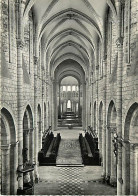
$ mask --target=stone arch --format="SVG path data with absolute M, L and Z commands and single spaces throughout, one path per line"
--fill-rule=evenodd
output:
M 2 183 L 2 194 L 5 195 L 16 194 L 16 190 L 17 186 L 16 181 L 16 168 L 17 170 L 16 153 L 17 149 L 16 146 L 17 142 L 16 141 L 16 133 L 15 126 L 13 118 L 11 114 L 6 108 L 2 108 L 1 113 L 1 152 L 2 164 L 1 171 L 2 179 L 1 177 Z
M 106 145 L 106 150 L 107 154 L 106 158 L 107 172 L 107 176 L 110 180 L 110 184 L 115 185 L 116 185 L 117 177 L 117 159 L 113 152 L 114 152 L 114 146 L 112 141 L 114 140 L 114 135 L 116 132 L 116 124 L 117 114 L 115 105 L 113 100 L 112 100 L 109 105 L 107 115 L 107 124 L 106 139 L 107 147 Z
M 23 147 L 24 151 L 26 148 L 27 153 L 26 151 L 27 154 L 24 154 L 23 157 L 24 163 L 26 158 L 28 159 L 26 160 L 32 160 L 32 152 L 33 148 L 32 150 L 32 145 L 31 145 L 33 141 L 33 133 L 32 135 L 33 129 L 33 118 L 32 111 L 29 105 L 27 105 L 27 106 L 24 113 L 23 120 Z M 26 156 L 28 157 L 25 157 Z
M 123 152 L 124 156 L 123 159 L 124 167 L 123 172 L 124 186 L 123 184 L 124 193 L 128 195 L 129 194 L 133 195 L 137 195 L 138 193 L 138 160 L 137 162 L 138 158 L 138 103 L 136 102 L 132 104 L 128 111 L 125 119 L 124 134 L 124 140 L 123 147 L 124 145 Z
M 40 104 L 38 104 L 37 111 L 37 124 L 38 130 L 37 128 L 38 132 L 38 146 L 39 144 L 38 149 L 39 150 L 41 150 L 42 144 L 42 123 L 41 112 L 41 108 Z
M 34 136 L 33 129 L 33 116 L 32 111 L 30 105 L 27 105 L 25 111 L 24 110 L 23 121 L 23 162 L 24 166 L 29 160 L 32 164 L 33 163 L 34 151 L 34 138 L 33 134 Z M 31 173 L 28 173 L 24 174 L 24 183 L 26 183 L 26 180 L 30 180 L 31 181 L 33 177 L 33 174 Z

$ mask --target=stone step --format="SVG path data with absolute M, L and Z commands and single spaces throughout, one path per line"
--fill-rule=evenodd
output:
M 84 165 L 82 164 L 57 164 L 56 167 L 84 167 Z

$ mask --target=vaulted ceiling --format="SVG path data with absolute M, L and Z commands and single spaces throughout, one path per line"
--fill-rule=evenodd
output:
M 61 59 L 66 56 L 66 58 L 79 59 L 84 65 L 88 66 L 90 61 L 91 54 L 95 51 L 97 40 L 100 40 L 102 44 L 103 30 L 105 15 L 108 5 L 113 7 L 112 0 L 27 0 L 24 14 L 24 18 L 26 18 L 30 10 L 32 10 L 35 19 L 36 31 L 36 37 L 40 45 L 41 42 L 50 66 L 54 64 Z

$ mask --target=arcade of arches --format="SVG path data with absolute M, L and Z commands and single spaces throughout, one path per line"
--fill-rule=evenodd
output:
M 104 189 L 106 195 L 110 186 L 114 186 L 117 195 L 138 195 L 138 65 L 138 31 L 137 12 L 138 4 L 137 0 L 42 0 L 0 0 L 0 30 L 1 34 L 0 39 L 1 44 L 0 67 L 0 82 L 1 96 L 0 100 L 1 114 L 1 127 L 0 131 L 1 137 L 0 143 L 1 149 L 1 160 L 0 164 L 1 170 L 1 186 L 0 190 L 2 195 L 10 195 L 23 194 L 24 188 L 29 183 L 37 187 L 38 192 L 41 185 L 41 170 L 49 167 L 45 166 L 41 167 L 38 162 L 38 153 L 42 148 L 42 139 L 44 134 L 48 134 L 52 131 L 55 136 L 60 131 L 61 139 L 61 144 L 64 142 L 64 134 L 69 139 L 69 134 L 75 135 L 79 129 L 83 136 L 85 133 L 94 134 L 98 142 L 99 164 L 96 168 L 98 172 L 101 171 L 99 177 L 105 182 Z M 85 169 L 89 168 L 89 175 L 93 174 L 95 166 L 86 167 L 88 166 L 81 165 L 77 171 L 81 172 Z M 99 194 L 96 192 L 89 192 L 89 196 Z M 59 154 L 62 154 L 62 145 L 59 146 Z M 93 186 L 97 186 L 97 191 L 100 182 Z M 62 167 L 61 170 L 68 169 L 66 164 L 66 168 Z M 76 145 L 74 152 L 79 148 Z M 80 179 L 83 187 L 83 180 Z M 79 131 L 78 133 L 78 141 L 79 143 Z M 82 188 L 79 193 L 83 193 Z M 70 192 L 65 192 L 69 195 Z

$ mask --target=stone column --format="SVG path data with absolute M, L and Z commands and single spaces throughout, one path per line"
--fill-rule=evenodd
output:
M 116 185 L 116 181 L 117 169 L 117 164 L 116 166 L 117 163 L 116 158 L 113 151 L 114 151 L 114 148 L 112 140 L 114 139 L 114 133 L 116 133 L 116 127 L 110 127 L 111 139 L 111 173 L 110 180 L 110 184 L 115 186 Z
M 55 104 L 54 102 L 55 108 L 55 129 L 57 129 L 58 123 L 58 102 L 59 96 L 58 98 L 59 90 L 59 84 L 60 83 L 56 82 L 56 89 L 55 93 L 57 93 L 53 96 L 55 96 Z
M 86 91 L 86 95 L 85 99 L 86 99 L 85 105 L 86 109 L 86 125 L 85 126 L 87 131 L 88 127 L 89 123 L 88 125 L 89 121 L 89 108 L 88 110 L 89 106 L 89 90 L 88 77 L 86 80 L 86 86 L 85 84 Z
M 123 52 L 123 41 L 121 37 L 119 38 L 118 38 L 116 42 L 118 49 L 118 59 L 117 76 L 117 99 L 116 103 L 117 109 L 117 129 L 118 139 L 120 140 L 122 136 L 122 68 L 123 60 L 122 62 Z M 122 194 L 122 145 L 119 144 L 118 147 L 118 156 L 117 173 L 117 194 L 120 195 Z
M 79 118 L 81 114 L 80 111 L 80 85 L 79 83 L 78 89 L 78 93 L 79 99 L 78 106 L 79 110 L 78 114 Z
M 10 194 L 15 195 L 16 195 L 17 187 L 18 187 L 17 180 L 17 172 L 16 174 L 18 163 L 17 157 L 18 153 L 18 142 L 14 142 L 16 143 L 11 143 L 10 151 L 10 155 L 12 158 L 10 166 L 11 170 L 10 173 L 11 177 L 10 184 Z
M 99 112 L 99 108 L 98 101 L 99 101 L 98 98 L 98 83 L 99 69 L 99 64 L 98 66 L 96 61 L 96 132 L 98 136 L 98 142 L 99 140 L 99 136 L 100 138 L 99 133 L 99 122 L 98 121 L 99 117 L 99 113 L 98 110 Z M 99 141 L 98 143 L 98 149 L 99 147 Z
M 122 75 L 123 57 L 123 38 L 121 37 L 122 21 L 121 23 L 122 19 L 121 5 L 122 1 L 118 0 L 116 1 L 117 19 L 117 33 L 118 39 L 117 37 L 116 43 L 118 50 L 118 58 L 117 75 L 117 98 L 116 102 L 117 116 L 117 128 L 118 140 L 121 140 L 122 134 Z M 119 142 L 118 147 L 118 154 L 117 175 L 117 195 L 122 195 L 122 182 L 123 184 L 122 177 L 122 146 Z
M 105 55 L 103 58 L 103 73 L 104 85 L 105 91 L 104 89 L 103 104 L 103 127 L 102 131 L 103 129 L 102 139 L 103 143 L 102 141 L 102 146 L 103 162 L 103 172 L 102 176 L 105 177 L 106 173 L 106 114 L 107 116 L 106 111 L 106 85 L 107 69 L 107 60 Z
M 56 97 L 57 99 L 56 94 L 56 83 L 54 79 L 52 81 L 52 129 L 54 132 L 56 125 L 55 127 L 56 118 L 55 120 L 56 116 L 56 110 L 55 112 L 56 104 Z
M 24 136 L 23 141 L 24 141 L 23 144 L 23 149 L 24 149 L 28 150 L 26 152 L 26 157 L 23 157 L 24 159 L 23 161 L 25 162 L 25 158 L 26 159 L 29 160 L 29 129 L 25 129 L 27 130 L 23 130 L 23 138 Z
M 34 129 L 32 128 L 30 128 L 30 147 L 31 151 L 30 149 L 30 155 L 29 153 L 30 157 L 30 160 L 32 164 L 35 162 L 34 157 Z M 34 181 L 34 172 L 33 170 L 30 174 L 31 180 L 33 183 Z
M 138 189 L 137 187 L 138 183 L 137 185 L 138 181 L 137 179 L 138 177 L 138 172 L 136 167 L 138 167 L 138 165 L 137 161 L 138 157 L 137 158 L 138 154 L 138 143 L 134 144 L 132 144 L 134 143 L 130 144 L 130 195 L 137 195 L 138 193 Z
M 25 4 L 25 2 L 23 1 L 16 1 L 16 16 L 17 22 L 16 20 L 17 26 L 17 106 L 18 112 L 17 110 L 18 116 L 18 138 L 19 142 L 18 149 L 18 166 L 19 170 L 21 170 L 23 165 L 22 148 L 23 150 L 23 121 L 22 117 L 23 103 L 23 77 L 22 60 L 22 52 L 24 44 L 23 39 L 24 39 L 23 34 L 23 15 Z M 18 189 L 23 189 L 23 175 L 20 173 L 18 176 Z
M 102 158 L 103 157 L 102 154 L 102 150 L 103 136 L 103 120 L 99 120 L 99 149 L 100 157 Z M 103 163 L 103 160 L 102 161 Z
M 2 1 L 0 1 L 0 9 L 1 7 L 0 16 L 0 43 L 2 43 L 1 38 L 2 38 L 1 34 L 2 30 L 2 17 L 1 19 L 2 11 Z M 1 61 L 2 57 L 1 59 L 1 52 L 0 54 L 0 90 L 1 88 L 1 77 L 2 79 L 1 72 L 1 65 L 2 65 Z M 1 166 L 2 168 L 1 158 L 0 159 L 0 171 L 2 171 L 2 169 Z M 0 139 L 1 137 L 1 119 L 0 121 Z M 0 109 L 2 108 L 1 105 L 1 92 L 0 95 Z M 1 194 L 1 179 L 0 181 L 0 196 Z M 0 51 L 2 51 L 2 47 L 1 49 L 2 44 L 0 44 Z M 0 111 L 0 120 L 1 118 L 1 110 Z M 0 140 L 0 147 L 1 145 L 1 138 Z M 0 149 L 0 153 L 1 155 L 1 151 Z
M 122 153 L 123 155 L 122 160 L 123 158 L 122 163 L 122 174 L 123 182 L 122 191 L 122 195 L 129 195 L 130 193 L 130 145 L 129 141 L 123 141 L 123 149 Z
M 38 59 L 38 57 L 34 56 L 34 143 L 35 141 L 34 148 L 34 155 L 35 163 L 36 163 L 34 172 L 35 176 L 35 182 L 38 182 L 39 177 L 38 172 L 38 134 L 37 119 L 37 95 L 38 97 L 37 90 L 37 78 L 38 80 L 37 75 Z
M 45 71 L 43 65 L 42 68 L 42 111 L 41 115 L 42 113 L 41 121 L 42 119 L 41 128 L 41 139 L 42 137 L 42 133 L 44 133 L 44 99 L 45 91 L 44 84 L 45 86 L 44 81 L 45 72 L 44 74 Z M 42 146 L 42 141 L 41 143 L 41 148 Z
M 37 121 L 38 132 L 38 136 L 40 143 L 38 143 L 38 151 L 40 151 L 42 147 L 42 121 L 40 121 L 40 118 L 38 122 Z
M 62 114 L 61 107 L 61 103 L 62 105 L 61 100 L 61 86 L 59 85 L 58 89 L 59 87 L 59 115 L 61 118 L 61 112 Z
M 25 129 L 27 130 L 23 130 L 23 159 L 24 165 L 28 160 L 29 162 L 29 129 Z M 24 177 L 24 183 L 26 179 L 30 179 L 30 173 L 25 173 L 23 177 Z
M 2 174 L 1 172 L 2 178 L 2 194 L 5 195 L 10 195 L 10 158 L 9 160 L 10 156 L 10 146 L 8 145 L 2 145 L 1 148 L 2 164 Z
M 110 174 L 111 162 L 111 156 L 110 158 L 111 152 L 110 154 L 111 150 L 110 148 L 111 146 L 110 142 L 111 142 L 110 127 L 107 127 L 106 130 L 106 178 L 109 179 L 110 178 Z
M 82 118 L 83 130 L 87 129 L 86 128 L 86 114 L 87 116 L 86 111 L 86 83 L 83 83 L 83 100 L 82 113 Z

